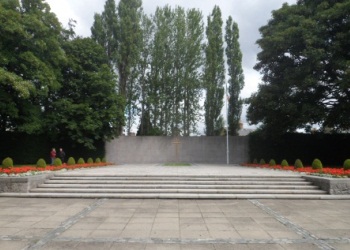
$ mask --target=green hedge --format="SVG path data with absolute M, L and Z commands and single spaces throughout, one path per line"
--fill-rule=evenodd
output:
M 291 133 L 280 136 L 268 136 L 263 134 L 259 131 L 249 134 L 249 155 L 250 159 L 259 159 L 263 158 L 268 159 L 274 159 L 278 162 L 280 162 L 284 159 L 289 162 L 293 162 L 297 159 L 301 159 L 303 163 L 308 163 L 309 166 L 315 158 L 321 158 L 323 165 L 332 166 L 342 166 L 344 160 L 350 158 L 350 153 L 348 143 L 350 140 L 350 134 L 323 134 L 319 133 L 313 134 L 309 134 Z
M 87 149 L 87 148 L 81 145 L 78 145 L 71 141 L 67 140 L 52 140 L 45 135 L 29 135 L 22 133 L 4 132 L 0 132 L 0 159 L 3 159 L 7 157 L 11 157 L 16 164 L 20 165 L 27 164 L 34 164 L 39 160 L 37 159 L 43 158 L 47 162 L 51 162 L 50 157 L 50 152 L 53 147 L 56 148 L 58 158 L 59 154 L 59 149 L 61 146 L 64 150 L 67 156 L 71 156 L 77 159 L 80 157 L 86 158 L 90 157 L 95 158 L 100 157 L 105 155 L 105 148 L 103 140 L 95 143 L 96 150 Z

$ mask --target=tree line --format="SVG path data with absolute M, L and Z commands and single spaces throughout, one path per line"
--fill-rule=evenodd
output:
M 206 135 L 217 135 L 222 131 L 223 123 L 221 112 L 224 97 L 225 75 L 225 48 L 229 78 L 230 106 L 229 134 L 235 134 L 241 110 L 241 101 L 238 95 L 244 84 L 241 62 L 242 58 L 238 42 L 239 32 L 237 24 L 229 17 L 223 37 L 223 23 L 219 7 L 215 6 L 212 13 L 208 16 L 206 26 L 202 13 L 196 9 L 187 10 L 179 6 L 175 8 L 168 6 L 158 8 L 154 14 L 148 16 L 142 11 L 142 0 L 121 0 L 117 3 L 113 0 L 106 0 L 103 12 L 95 14 L 90 37 L 79 37 L 74 33 L 75 23 L 74 19 L 69 22 L 68 28 L 64 28 L 46 2 L 42 0 L 6 0 L 0 2 L 0 131 L 5 132 L 21 132 L 29 134 L 48 134 L 53 138 L 70 139 L 80 145 L 91 148 L 96 140 L 107 140 L 119 135 L 124 127 L 129 132 L 139 116 L 138 135 L 182 135 L 187 136 L 197 133 L 197 123 L 205 119 Z
M 170 6 L 158 7 L 153 15 L 147 15 L 142 12 L 142 0 L 120 0 L 118 6 L 114 0 L 107 0 L 102 13 L 95 14 L 92 29 L 92 38 L 102 46 L 108 56 L 110 65 L 116 72 L 119 77 L 118 87 L 119 93 L 126 98 L 126 129 L 129 133 L 137 117 L 141 117 L 138 129 L 138 135 L 174 135 L 179 134 L 187 136 L 197 133 L 198 122 L 202 122 L 204 117 L 206 135 L 218 135 L 224 127 L 221 111 L 224 98 L 225 72 L 223 25 L 220 8 L 216 6 L 208 17 L 205 27 L 202 13 L 197 9 L 185 9 L 179 6 L 172 8 Z M 230 100 L 230 134 L 236 135 L 242 106 L 239 94 L 244 84 L 243 72 L 241 64 L 242 57 L 238 41 L 239 33 L 237 24 L 229 17 L 226 27 L 226 52 L 231 96 Z

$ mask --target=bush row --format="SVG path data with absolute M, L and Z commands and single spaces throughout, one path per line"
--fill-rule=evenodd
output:
M 12 158 L 8 157 L 2 161 L 2 163 L 1 167 L 6 169 L 7 168 L 12 168 L 13 166 L 13 162 Z M 67 163 L 67 165 L 84 164 L 85 164 L 85 162 L 84 158 L 79 158 L 77 162 L 75 160 L 73 157 L 69 157 Z M 87 162 L 88 164 L 106 162 L 106 159 L 104 158 L 96 158 L 95 161 L 91 157 L 87 159 Z M 43 159 L 41 158 L 37 161 L 36 166 L 40 168 L 45 168 L 47 165 L 46 161 Z M 53 165 L 56 166 L 62 166 L 63 164 L 60 158 L 56 158 Z
M 321 169 L 323 168 L 323 164 L 322 163 L 318 158 L 314 159 L 311 165 L 313 169 Z M 350 168 L 350 159 L 348 159 L 344 161 L 343 166 L 344 170 L 349 170 Z M 301 160 L 299 159 L 297 159 L 294 164 L 294 167 L 297 168 L 303 168 L 303 164 Z M 262 165 L 266 164 L 265 160 L 264 159 L 260 159 L 259 163 L 256 158 L 253 161 L 254 164 L 258 164 L 258 163 Z M 283 167 L 288 167 L 289 165 L 289 164 L 286 159 L 283 159 L 280 165 Z M 275 160 L 273 159 L 271 159 L 268 164 L 271 166 L 275 166 L 276 164 Z

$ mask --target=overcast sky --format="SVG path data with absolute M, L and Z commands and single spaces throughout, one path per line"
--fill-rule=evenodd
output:
M 234 21 L 237 22 L 240 32 L 240 37 L 239 41 L 243 55 L 243 67 L 245 78 L 245 86 L 241 93 L 241 97 L 245 98 L 250 96 L 254 92 L 255 92 L 260 81 L 260 74 L 253 69 L 256 62 L 256 56 L 259 51 L 256 40 L 260 38 L 259 28 L 267 23 L 271 16 L 271 11 L 281 8 L 283 3 L 295 4 L 297 0 L 157 0 L 143 0 L 143 9 L 148 14 L 154 14 L 157 6 L 163 7 L 167 4 L 173 7 L 178 6 L 186 8 L 195 8 L 201 10 L 204 17 L 204 21 L 206 24 L 207 17 L 212 11 L 215 5 L 219 6 L 222 12 L 222 18 L 225 25 L 227 18 L 231 15 Z M 45 0 L 51 7 L 52 12 L 56 14 L 62 24 L 66 27 L 70 18 L 77 21 L 76 30 L 77 35 L 84 36 L 90 36 L 90 29 L 92 25 L 94 13 L 100 13 L 103 11 L 105 0 Z M 245 121 L 244 115 L 241 120 Z M 120 1 L 116 0 L 117 5 Z

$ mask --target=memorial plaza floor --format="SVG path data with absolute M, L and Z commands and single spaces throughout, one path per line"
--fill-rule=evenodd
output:
M 65 199 L 0 197 L 0 249 L 119 249 L 199 249 L 270 249 L 350 249 L 350 200 L 279 200 L 275 199 L 227 200 L 156 199 Z M 99 171 L 125 173 L 170 174 L 183 173 L 205 175 L 211 174 L 264 175 L 282 174 L 277 171 L 241 167 L 237 166 L 197 165 L 193 167 L 168 167 L 151 165 L 126 165 L 78 171 L 90 172 Z M 286 175 L 295 175 L 291 171 Z

